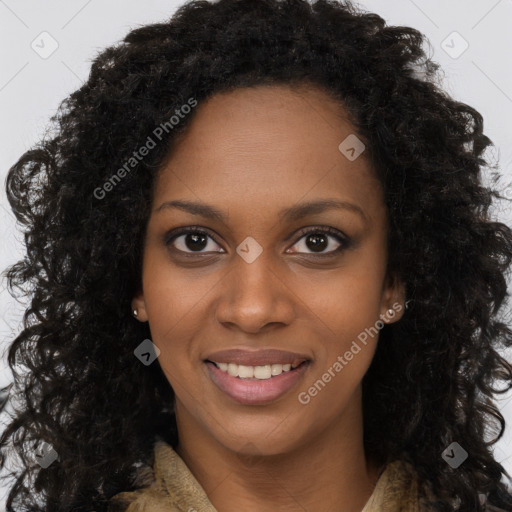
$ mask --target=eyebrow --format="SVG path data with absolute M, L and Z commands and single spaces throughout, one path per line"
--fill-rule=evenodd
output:
M 363 210 L 357 205 L 346 201 L 342 201 L 335 199 L 324 199 L 303 203 L 301 203 L 285 209 L 278 214 L 281 221 L 292 222 L 299 220 L 310 215 L 318 214 L 330 209 L 342 209 L 350 211 L 359 215 L 365 223 L 368 223 L 368 219 Z M 194 215 L 196 215 L 226 223 L 228 216 L 218 209 L 205 203 L 182 200 L 165 201 L 153 211 L 157 213 L 170 208 L 176 208 Z

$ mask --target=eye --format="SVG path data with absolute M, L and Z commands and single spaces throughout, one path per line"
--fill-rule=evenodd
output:
M 210 234 L 206 231 L 202 229 L 194 227 L 187 227 L 185 228 L 181 228 L 176 231 L 174 231 L 165 237 L 165 244 L 178 252 L 187 254 L 200 253 L 205 249 L 208 250 L 204 252 L 222 252 L 220 251 L 216 251 L 212 245 L 207 242 L 209 237 L 217 245 L 218 245 Z
M 310 254 L 321 257 L 328 257 L 339 253 L 350 246 L 350 240 L 344 234 L 334 228 L 326 227 L 317 227 L 313 228 L 305 228 L 299 232 L 300 238 L 296 245 L 301 246 L 301 240 L 305 240 L 302 243 L 302 248 L 308 249 L 314 252 L 306 252 L 300 249 L 291 251 L 295 253 L 303 253 Z M 325 251 L 326 248 L 332 246 L 332 243 L 330 243 L 329 238 L 334 239 L 338 245 L 329 251 Z
M 350 246 L 350 239 L 345 235 L 336 229 L 328 227 L 315 227 L 311 228 L 304 228 L 299 233 L 300 238 L 295 245 L 299 245 L 303 238 L 302 247 L 305 250 L 293 250 L 292 253 L 303 253 L 321 257 L 329 257 L 339 253 Z M 166 246 L 171 246 L 171 249 L 186 256 L 190 255 L 215 252 L 220 253 L 225 251 L 221 248 L 221 251 L 215 249 L 215 245 L 219 246 L 212 235 L 203 229 L 198 227 L 184 227 L 169 233 L 164 240 Z M 333 249 L 325 252 L 325 249 L 333 245 L 328 239 L 334 239 L 337 244 Z M 208 239 L 212 240 L 213 243 L 209 243 Z M 313 252 L 307 252 L 308 249 Z

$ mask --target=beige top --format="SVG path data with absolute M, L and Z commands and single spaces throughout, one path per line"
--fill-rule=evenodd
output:
M 204 490 L 188 468 L 183 460 L 169 444 L 160 440 L 155 443 L 155 456 L 153 469 L 149 469 L 142 473 L 138 482 L 147 486 L 136 491 L 120 493 L 111 498 L 108 512 L 218 512 L 210 502 Z M 401 460 L 396 460 L 385 467 L 382 471 L 372 494 L 361 512 L 421 512 L 422 508 L 418 500 L 418 485 L 416 475 L 411 465 Z

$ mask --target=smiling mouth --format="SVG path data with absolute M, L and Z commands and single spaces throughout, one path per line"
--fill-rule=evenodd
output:
M 308 360 L 296 361 L 290 364 L 271 364 L 255 366 L 241 365 L 230 363 L 217 362 L 209 360 L 205 362 L 215 365 L 218 369 L 232 377 L 248 381 L 268 380 L 286 373 L 293 371 L 299 367 L 308 363 Z

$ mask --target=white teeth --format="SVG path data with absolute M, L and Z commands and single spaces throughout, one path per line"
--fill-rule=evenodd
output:
M 238 376 L 241 378 L 253 378 L 254 376 L 254 367 L 250 366 L 246 366 L 240 365 L 238 367 Z
M 253 379 L 266 380 L 281 374 L 297 367 L 302 363 L 300 362 L 292 364 L 276 364 L 256 366 L 239 365 L 232 363 L 213 363 L 222 371 L 227 372 L 230 376 L 245 379 Z
M 264 366 L 258 366 L 254 367 L 254 369 L 253 376 L 258 379 L 267 379 L 271 378 L 272 374 L 272 366 L 270 365 L 266 365 Z
M 274 376 L 280 375 L 283 371 L 283 365 L 279 364 L 272 364 L 271 367 L 271 375 Z

